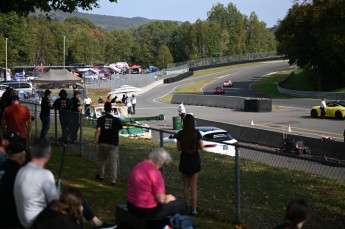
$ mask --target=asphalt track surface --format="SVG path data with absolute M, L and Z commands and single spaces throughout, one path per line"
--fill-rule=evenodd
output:
M 256 128 L 271 130 L 281 134 L 287 130 L 290 124 L 291 133 L 302 136 L 307 136 L 317 138 L 321 141 L 321 137 L 326 136 L 338 141 L 343 141 L 343 133 L 345 126 L 344 120 L 326 119 L 315 119 L 310 117 L 310 107 L 320 104 L 320 100 L 304 99 L 272 99 L 273 107 L 280 106 L 271 112 L 246 112 L 229 109 L 186 105 L 186 109 L 187 113 L 193 113 L 195 117 L 207 120 L 233 124 L 243 126 L 249 126 Z M 137 96 L 137 116 L 164 114 L 167 121 L 167 129 L 172 129 L 172 117 L 177 116 L 177 104 L 169 104 L 158 102 L 159 98 L 164 96 L 174 91 L 176 87 L 186 83 L 201 80 L 215 78 L 216 80 L 203 88 L 202 94 L 217 96 L 222 100 L 222 96 L 263 97 L 263 95 L 257 94 L 251 91 L 249 87 L 251 83 L 263 76 L 274 72 L 292 69 L 286 61 L 275 61 L 271 62 L 263 62 L 258 65 L 219 72 L 197 77 L 191 77 L 184 80 L 169 84 L 160 85 L 142 94 Z M 222 86 L 222 82 L 226 80 L 230 80 L 234 83 L 234 87 L 226 89 L 225 95 L 213 95 L 213 88 L 216 86 Z M 255 125 L 251 126 L 251 119 Z

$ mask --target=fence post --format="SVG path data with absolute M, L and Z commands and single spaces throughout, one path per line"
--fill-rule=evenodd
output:
M 160 139 L 160 147 L 163 147 L 163 133 L 160 129 L 159 133 Z
M 83 129 L 82 118 L 82 114 L 80 113 L 78 113 L 79 117 L 79 121 L 80 131 L 79 130 L 80 134 L 80 143 L 79 141 L 80 145 L 80 155 L 82 158 L 83 152 Z
M 240 191 L 240 155 L 239 148 L 236 144 L 235 149 L 235 164 L 236 186 L 236 222 L 238 225 L 241 221 L 241 208 Z

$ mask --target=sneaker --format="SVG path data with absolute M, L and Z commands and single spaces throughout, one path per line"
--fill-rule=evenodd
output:
M 116 181 L 112 181 L 111 184 L 111 186 L 115 186 L 117 184 Z
M 103 177 L 99 176 L 99 174 L 96 174 L 96 180 L 103 181 L 105 179 Z
M 95 226 L 94 229 L 113 229 L 117 228 L 117 225 L 107 224 L 108 223 L 104 223 L 100 226 Z
M 191 213 L 191 215 L 196 216 L 198 213 L 196 209 L 193 209 Z

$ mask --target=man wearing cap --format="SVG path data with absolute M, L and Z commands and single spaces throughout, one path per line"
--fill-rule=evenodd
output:
M 71 98 L 72 104 L 72 111 L 73 111 L 71 124 L 72 128 L 71 129 L 71 133 L 69 137 L 70 139 L 73 143 L 77 143 L 78 135 L 77 137 L 78 130 L 80 126 L 80 122 L 79 116 L 82 112 L 82 108 L 80 100 L 80 91 L 76 90 L 75 92 L 74 90 L 74 95 L 72 99 Z
M 25 106 L 20 105 L 19 98 L 17 95 L 11 97 L 12 105 L 5 108 L 2 118 L 2 129 L 3 133 L 8 132 L 18 132 L 20 136 L 20 141 L 26 148 L 26 139 L 31 137 L 31 133 L 32 123 L 31 116 L 28 108 Z
M 97 119 L 97 123 L 93 146 L 94 150 L 98 142 L 99 148 L 97 157 L 99 162 L 99 172 L 96 176 L 96 179 L 103 180 L 104 171 L 105 167 L 105 163 L 108 156 L 110 156 L 111 166 L 111 170 L 112 180 L 111 185 L 115 185 L 117 177 L 117 168 L 119 149 L 118 144 L 119 146 L 119 132 L 123 127 L 121 122 L 118 118 L 114 117 L 111 113 L 112 106 L 110 102 L 106 102 L 104 106 L 105 115 L 102 116 Z
M 71 119 L 71 110 L 72 104 L 71 99 L 67 98 L 67 94 L 66 90 L 62 89 L 59 93 L 60 98 L 56 99 L 53 105 L 55 109 L 59 110 L 59 119 L 62 131 L 62 136 L 60 140 L 64 142 L 67 142 L 71 132 L 71 125 L 70 127 Z
M 44 97 L 42 98 L 41 107 L 40 120 L 41 118 L 42 125 L 40 138 L 45 138 L 49 130 L 50 126 L 50 109 L 54 108 L 50 98 L 51 92 L 48 88 L 44 93 Z
M 6 148 L 8 147 L 10 143 L 14 142 L 18 142 L 19 140 L 19 133 L 15 132 L 6 132 L 2 137 L 0 140 L 0 165 L 1 165 L 6 161 L 8 156 L 7 157 L 7 152 Z M 0 176 L 2 175 L 0 171 Z
M 0 170 L 3 175 L 1 179 L 0 186 L 0 217 L 0 228 L 22 228 L 22 225 L 21 225 L 17 215 L 17 209 L 15 204 L 14 193 L 13 195 L 14 189 L 14 183 L 16 175 L 19 170 L 24 163 L 26 158 L 25 150 L 24 146 L 20 143 L 12 143 L 6 148 L 7 150 L 8 158 L 3 165 L 0 166 Z

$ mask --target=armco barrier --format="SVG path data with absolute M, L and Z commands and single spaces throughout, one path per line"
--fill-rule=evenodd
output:
M 256 112 L 272 112 L 272 103 L 271 99 L 251 98 L 231 96 L 207 95 L 183 94 L 175 94 L 172 99 L 170 103 L 177 104 L 182 102 L 187 105 L 194 105 L 214 107 L 227 108 L 239 110 L 249 111 Z M 245 110 L 245 100 L 251 100 L 255 102 L 251 109 Z
M 201 119 L 196 118 L 196 122 L 198 126 L 213 126 L 229 131 L 233 137 L 239 141 L 258 144 L 266 146 L 274 147 L 278 148 L 283 141 L 283 134 L 277 132 L 266 130 L 259 129 L 251 127 L 242 126 L 231 124 L 217 122 Z M 291 134 L 289 134 L 288 138 L 292 138 L 298 140 L 302 138 L 306 146 L 311 149 L 312 155 L 321 156 L 323 155 L 324 145 L 323 140 L 319 139 L 307 137 L 303 137 Z M 339 142 L 326 140 L 326 154 L 324 154 L 328 157 L 335 158 L 341 160 L 345 160 L 345 142 Z

